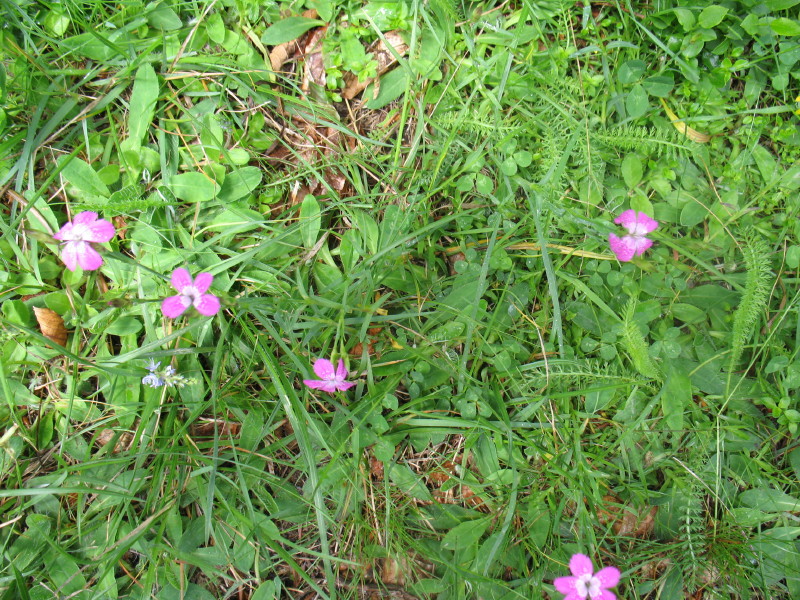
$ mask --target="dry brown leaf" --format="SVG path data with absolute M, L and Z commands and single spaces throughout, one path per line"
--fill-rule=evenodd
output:
M 327 31 L 327 26 L 315 29 L 309 36 L 306 44 L 304 48 L 304 72 L 301 86 L 302 92 L 309 92 L 311 82 L 323 88 L 324 88 L 327 82 L 322 52 L 322 43 Z
M 290 57 L 293 53 L 294 48 L 296 48 L 296 40 L 291 41 L 282 43 L 282 44 L 275 46 L 269 54 L 269 58 L 272 71 L 276 73 L 280 71 L 283 65 Z
M 387 585 L 400 586 L 404 586 L 406 582 L 406 573 L 412 573 L 412 566 L 410 561 L 406 559 L 397 560 L 389 557 L 380 558 L 380 578 L 381 582 Z
M 43 335 L 60 346 L 66 346 L 68 333 L 62 318 L 58 313 L 48 308 L 33 307 L 34 313 L 42 334 Z
M 710 135 L 702 133 L 694 129 L 678 118 L 678 117 L 668 106 L 662 97 L 661 102 L 663 107 L 667 115 L 670 119 L 674 127 L 681 133 L 697 143 L 706 143 L 711 139 Z
M 201 419 L 201 420 L 189 426 L 189 432 L 191 437 L 196 440 L 204 438 L 209 438 L 238 437 L 241 427 L 241 423 L 219 419 Z
M 112 449 L 114 453 L 130 449 L 133 439 L 133 435 L 129 432 L 125 431 L 121 433 L 109 428 L 103 428 L 95 438 L 96 443 L 100 446 L 105 446 L 110 443 L 117 437 L 117 441 Z
M 384 464 L 380 461 L 374 457 L 370 457 L 370 470 L 371 474 L 374 478 L 378 480 L 382 480 L 384 476 Z
M 364 90 L 373 80 L 376 84 L 375 94 L 377 95 L 377 88 L 379 77 L 387 71 L 397 63 L 395 56 L 404 56 L 408 50 L 408 46 L 402 38 L 398 31 L 390 31 L 385 34 L 385 39 L 395 52 L 389 50 L 383 39 L 377 41 L 372 44 L 368 51 L 373 53 L 375 59 L 378 63 L 377 71 L 377 77 L 373 78 L 369 78 L 364 81 L 360 81 L 356 75 L 349 73 L 344 76 L 345 86 L 341 96 L 349 100 L 353 98 Z
M 607 495 L 602 498 L 606 506 L 598 507 L 598 518 L 601 524 L 606 525 L 611 522 L 615 534 L 627 537 L 648 538 L 653 531 L 657 506 L 645 507 L 635 507 L 628 505 L 622 506 L 621 500 L 615 496 Z

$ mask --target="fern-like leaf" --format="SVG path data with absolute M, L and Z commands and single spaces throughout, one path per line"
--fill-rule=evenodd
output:
M 111 194 L 108 199 L 100 198 L 81 201 L 78 206 L 80 210 L 103 211 L 104 215 L 113 216 L 145 210 L 152 207 L 162 207 L 166 205 L 176 205 L 181 204 L 168 189 L 163 186 L 145 198 L 141 186 L 135 185 L 129 185 Z
M 657 155 L 665 155 L 670 156 L 690 154 L 696 146 L 680 133 L 673 129 L 639 127 L 629 126 L 614 128 L 602 128 L 594 133 L 594 138 L 608 147 L 623 151 L 639 150 L 645 152 L 651 152 Z
M 734 315 L 733 322 L 730 367 L 732 371 L 743 354 L 744 348 L 752 336 L 756 323 L 766 307 L 771 285 L 774 278 L 770 268 L 770 257 L 768 249 L 764 241 L 751 234 L 744 238 L 743 251 L 747 276 L 745 288 L 741 301 Z
M 622 338 L 626 349 L 632 360 L 633 364 L 637 371 L 646 377 L 661 380 L 662 376 L 660 371 L 650 356 L 648 350 L 648 346 L 640 329 L 634 318 L 636 303 L 632 298 L 627 305 L 623 326 Z

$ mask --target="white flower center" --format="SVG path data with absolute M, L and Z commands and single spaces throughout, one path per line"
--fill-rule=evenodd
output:
M 188 298 L 193 304 L 200 299 L 202 295 L 195 286 L 189 285 L 182 288 L 181 293 L 182 296 Z
M 644 236 L 648 234 L 647 227 L 645 224 L 636 222 L 630 230 L 631 235 L 638 237 Z
M 594 598 L 600 595 L 601 591 L 601 584 L 599 579 L 595 577 L 590 573 L 579 576 L 577 580 L 575 586 L 576 591 L 581 598 Z
M 84 241 L 86 237 L 90 234 L 90 228 L 85 224 L 74 224 L 70 233 L 64 241 Z

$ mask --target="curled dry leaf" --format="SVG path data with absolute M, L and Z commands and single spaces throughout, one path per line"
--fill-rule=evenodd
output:
M 670 119 L 674 127 L 681 133 L 685 135 L 694 142 L 701 143 L 706 143 L 711 139 L 710 135 L 702 133 L 694 129 L 678 118 L 678 117 L 667 105 L 662 97 L 661 102 L 663 107 L 667 115 Z
M 68 333 L 62 318 L 58 313 L 48 308 L 33 307 L 33 309 L 42 334 L 43 335 L 60 346 L 66 346 Z
M 369 79 L 361 82 L 356 75 L 348 73 L 344 76 L 345 86 L 342 96 L 348 100 L 353 98 L 364 90 L 369 83 L 376 82 L 376 95 L 377 93 L 377 82 L 380 76 L 394 66 L 397 62 L 396 56 L 404 56 L 408 50 L 408 46 L 403 39 L 398 31 L 390 31 L 385 34 L 384 38 L 392 48 L 394 52 L 391 51 L 382 39 L 375 42 L 369 47 L 369 52 L 373 53 L 374 57 L 378 64 L 377 71 L 377 77 Z
M 290 56 L 294 54 L 297 44 L 296 40 L 292 40 L 275 46 L 269 54 L 269 59 L 272 71 L 277 73 L 281 71 L 283 64 L 289 60 Z

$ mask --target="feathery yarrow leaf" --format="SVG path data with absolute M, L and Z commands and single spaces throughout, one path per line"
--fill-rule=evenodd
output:
M 636 370 L 643 375 L 650 378 L 660 380 L 662 379 L 662 374 L 648 353 L 649 347 L 638 325 L 634 319 L 636 305 L 636 301 L 632 298 L 627 305 L 623 323 L 622 340 Z
M 739 305 L 734 314 L 732 332 L 730 369 L 733 370 L 743 354 L 744 348 L 752 337 L 755 326 L 767 305 L 768 297 L 774 277 L 771 271 L 769 250 L 762 238 L 756 236 L 752 233 L 748 233 L 745 237 L 742 247 L 747 273 L 746 285 Z

